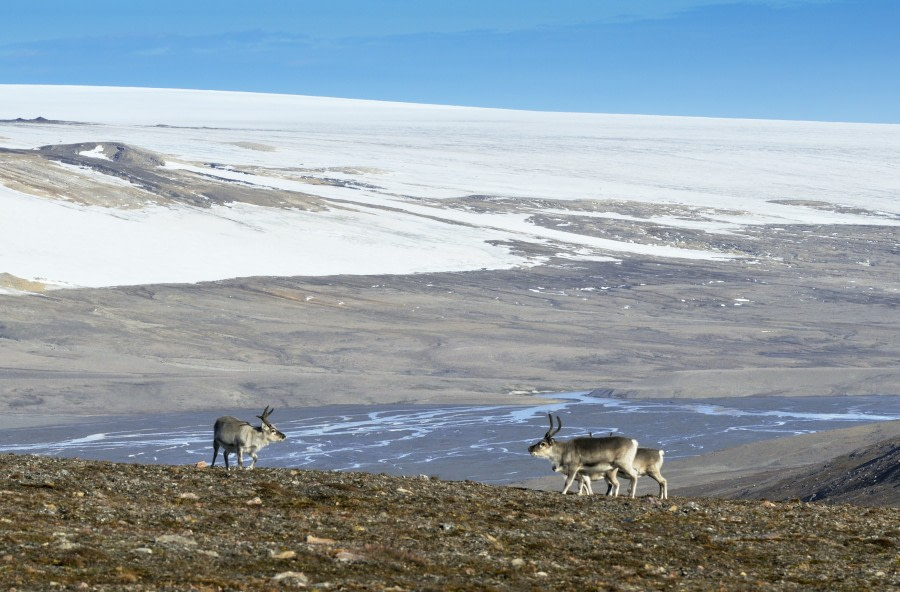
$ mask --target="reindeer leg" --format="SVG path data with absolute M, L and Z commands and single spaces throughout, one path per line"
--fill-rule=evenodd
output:
M 657 471 L 648 471 L 647 474 L 656 481 L 659 485 L 659 499 L 667 499 L 667 482 L 665 478 Z
M 630 494 L 631 499 L 636 497 L 636 493 L 638 476 L 636 471 L 630 466 L 619 465 L 618 468 L 631 480 Z
M 608 473 L 609 477 L 610 486 L 612 490 L 612 496 L 617 497 L 619 493 L 620 485 L 619 481 L 617 477 L 617 471 L 612 471 Z
M 586 474 L 582 474 L 582 482 L 586 491 L 586 495 L 593 495 L 592 484 L 592 480 L 590 476 Z
M 618 495 L 619 487 L 619 483 L 617 479 L 617 475 L 618 469 L 614 467 L 611 471 L 604 472 L 604 478 L 608 486 L 606 494 L 608 496 L 613 492 L 614 497 Z
M 576 475 L 576 479 L 579 483 L 579 486 L 577 495 L 589 495 L 589 488 L 590 486 L 589 477 L 583 473 L 579 473 Z
M 566 475 L 567 476 L 564 488 L 562 492 L 563 495 L 566 495 L 572 484 L 577 474 L 578 470 L 577 469 Z

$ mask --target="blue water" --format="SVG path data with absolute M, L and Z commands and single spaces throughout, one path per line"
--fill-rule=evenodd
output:
M 866 423 L 900 419 L 900 396 L 834 397 L 621 400 L 579 392 L 537 398 L 531 406 L 473 406 L 359 405 L 275 410 L 270 420 L 288 436 L 286 441 L 269 445 L 259 453 L 259 467 L 290 467 L 325 470 L 352 470 L 399 475 L 427 475 L 456 480 L 467 479 L 489 483 L 507 483 L 548 475 L 547 462 L 527 455 L 527 446 L 542 437 L 548 426 L 547 413 L 559 414 L 564 425 L 557 438 L 615 433 L 637 438 L 642 446 L 664 448 L 668 459 L 695 455 L 765 439 L 849 427 Z M 212 424 L 219 414 L 232 414 L 256 423 L 259 411 L 227 410 L 220 413 L 190 413 L 129 417 L 105 417 L 73 425 L 5 430 L 0 436 L 0 451 L 130 462 L 184 464 L 212 460 Z

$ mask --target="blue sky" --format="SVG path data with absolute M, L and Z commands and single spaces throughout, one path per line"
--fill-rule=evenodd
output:
M 234 90 L 540 110 L 900 123 L 900 0 L 234 0 L 4 0 L 0 6 L 0 83 L 109 85 Z

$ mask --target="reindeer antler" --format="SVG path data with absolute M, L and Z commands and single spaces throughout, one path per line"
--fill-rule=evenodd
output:
M 554 431 L 553 418 L 552 414 L 548 413 L 548 417 L 550 422 L 550 427 L 546 433 L 544 438 L 548 440 L 550 439 L 557 433 L 561 430 L 561 420 L 557 414 L 557 422 L 558 426 Z
M 267 405 L 262 414 L 257 416 L 263 422 L 268 424 L 268 418 L 271 414 L 274 409 L 270 409 L 268 405 Z

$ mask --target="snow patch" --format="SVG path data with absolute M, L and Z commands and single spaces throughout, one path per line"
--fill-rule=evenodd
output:
M 112 160 L 104 153 L 104 149 L 103 145 L 98 144 L 94 149 L 87 151 L 82 151 L 77 154 L 87 157 L 100 159 L 107 160 Z

